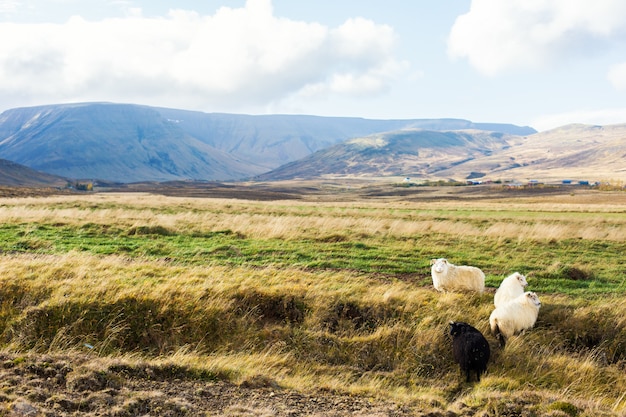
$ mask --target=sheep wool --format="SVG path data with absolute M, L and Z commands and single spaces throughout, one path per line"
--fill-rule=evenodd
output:
M 477 381 L 480 381 L 481 374 L 485 373 L 490 356 L 490 345 L 480 331 L 467 323 L 450 321 L 450 334 L 453 338 L 453 354 L 455 362 L 459 364 L 461 372 L 465 374 L 467 383 L 471 381 L 471 373 L 475 371 Z
M 499 307 L 512 300 L 524 293 L 524 289 L 528 284 L 525 276 L 518 272 L 514 272 L 503 280 L 496 292 L 494 298 L 494 304 L 496 308 Z
M 504 346 L 508 338 L 525 330 L 533 327 L 537 319 L 541 303 L 535 292 L 526 292 L 501 306 L 494 309 L 491 314 L 489 320 L 492 334 L 498 339 L 501 346 Z
M 453 265 L 444 258 L 431 259 L 431 272 L 433 283 L 435 289 L 442 292 L 449 291 L 475 291 L 481 294 L 484 290 L 485 274 L 477 267 L 461 265 L 462 266 Z

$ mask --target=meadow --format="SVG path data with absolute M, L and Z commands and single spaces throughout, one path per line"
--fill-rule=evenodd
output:
M 103 375 L 149 369 L 162 375 L 205 382 L 228 381 L 241 386 L 312 393 L 331 393 L 392 402 L 419 414 L 484 415 L 620 416 L 626 414 L 626 192 L 587 190 L 523 196 L 491 195 L 487 187 L 482 195 L 421 198 L 419 194 L 366 195 L 360 189 L 303 194 L 297 199 L 267 201 L 226 198 L 167 196 L 150 193 L 97 193 L 0 199 L 0 328 L 4 352 L 16 363 L 28 355 L 85 355 L 97 362 Z M 511 340 L 503 349 L 488 332 L 488 317 L 493 308 L 493 293 L 503 278 L 516 270 L 528 276 L 529 289 L 538 293 L 543 304 L 535 328 Z M 448 321 L 465 321 L 480 329 L 491 343 L 493 357 L 481 382 L 466 384 L 452 358 Z M 430 277 L 430 258 L 446 257 L 452 263 L 479 266 L 486 274 L 487 291 L 483 295 L 435 292 Z M 2 402 L 14 401 L 5 383 Z

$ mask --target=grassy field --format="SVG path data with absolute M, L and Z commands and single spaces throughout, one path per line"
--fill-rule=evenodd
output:
M 169 196 L 147 193 L 105 193 L 0 199 L 0 328 L 5 352 L 20 353 L 94 355 L 106 366 L 140 367 L 147 363 L 200 380 L 221 380 L 307 392 L 328 392 L 389 400 L 421 412 L 497 415 L 614 416 L 626 415 L 626 193 L 585 190 L 517 195 L 484 189 L 479 193 L 460 190 L 406 193 L 380 185 L 375 192 L 366 188 L 320 188 L 281 200 Z M 529 290 L 538 292 L 543 304 L 536 327 L 499 348 L 488 332 L 488 317 L 493 308 L 493 293 L 503 278 L 516 270 L 528 276 Z M 481 383 L 465 384 L 452 358 L 447 326 L 449 320 L 466 321 L 482 330 L 492 345 L 492 359 Z M 484 295 L 437 293 L 431 286 L 429 261 L 444 256 L 452 263 L 478 266 L 486 273 L 488 290 Z

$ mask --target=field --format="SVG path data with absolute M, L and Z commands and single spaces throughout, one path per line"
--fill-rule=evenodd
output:
M 2 335 L 0 399 L 0 415 L 75 416 L 79 415 L 242 416 L 626 416 L 626 192 L 570 187 L 509 190 L 496 186 L 462 187 L 404 187 L 389 183 L 320 183 L 134 186 L 105 192 L 25 195 L 8 190 L 0 200 L 0 331 Z M 536 326 L 500 348 L 487 329 L 495 290 L 503 278 L 516 270 L 524 274 L 543 302 Z M 448 321 L 467 321 L 483 331 L 491 345 L 492 357 L 482 381 L 466 384 L 452 358 Z M 436 293 L 430 277 L 430 258 L 445 257 L 452 263 L 479 266 L 486 274 L 486 294 Z

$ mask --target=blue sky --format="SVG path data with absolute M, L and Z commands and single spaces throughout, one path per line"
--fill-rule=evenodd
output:
M 0 0 L 0 111 L 16 107 L 66 102 L 105 101 L 145 104 L 211 112 L 305 114 L 391 119 L 396 118 L 463 118 L 478 122 L 498 122 L 532 126 L 541 131 L 571 123 L 603 124 L 626 123 L 626 3 L 622 0 L 453 0 L 438 1 L 416 0 L 306 0 L 176 0 Z

